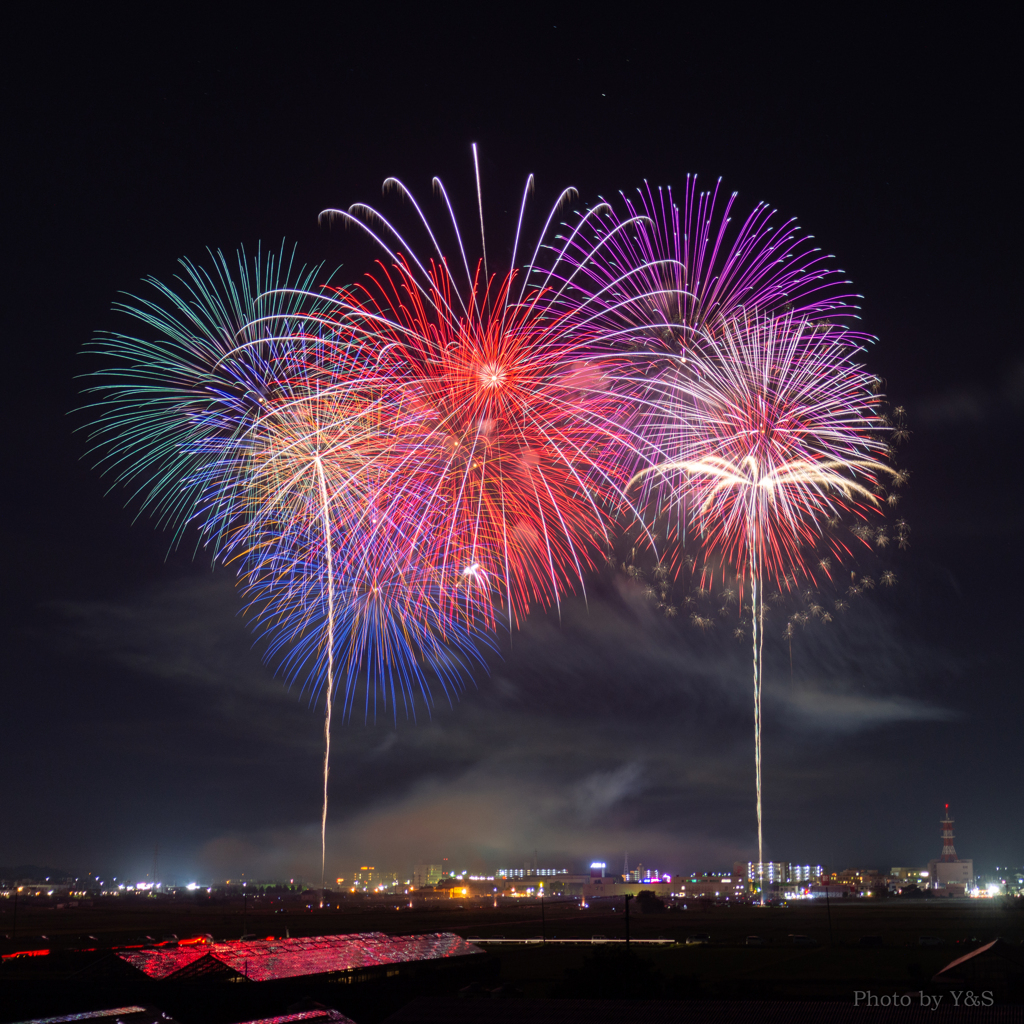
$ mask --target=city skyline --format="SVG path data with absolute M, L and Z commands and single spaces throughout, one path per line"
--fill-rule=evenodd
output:
M 570 866 L 554 867 L 534 850 L 533 857 L 524 859 L 522 868 L 490 865 L 476 871 L 493 871 L 491 875 L 474 873 L 468 868 L 459 868 L 445 856 L 439 863 L 418 862 L 411 867 L 391 864 L 351 866 L 333 882 L 344 890 L 353 884 L 365 891 L 381 881 L 399 883 L 405 875 L 405 885 L 430 886 L 443 879 L 467 877 L 472 881 L 558 878 L 562 876 L 616 878 L 628 882 L 668 880 L 681 875 L 688 877 L 734 874 L 756 881 L 758 877 L 757 861 L 734 861 L 730 869 L 723 865 L 694 867 L 687 871 L 684 865 L 666 863 L 667 872 L 635 860 L 630 870 L 628 851 L 624 851 L 623 871 L 618 873 L 608 867 L 608 861 L 582 860 L 570 861 Z M 940 854 L 916 866 L 883 868 L 878 865 L 834 863 L 813 865 L 792 861 L 765 861 L 761 875 L 766 883 L 781 882 L 812 883 L 827 874 L 834 879 L 841 876 L 860 877 L 860 872 L 906 881 L 912 876 L 917 880 L 937 877 L 936 865 L 945 862 L 971 880 L 982 875 L 973 869 L 973 858 L 959 860 L 952 845 L 954 821 L 946 804 L 944 818 L 940 821 L 942 849 Z M 141 891 L 163 888 L 188 888 L 222 885 L 221 878 L 210 876 L 200 879 L 196 871 L 191 872 L 192 881 L 186 884 L 168 872 L 159 872 L 159 847 L 153 850 L 153 872 L 132 876 L 113 872 L 78 875 L 65 869 L 29 865 L 0 867 L 0 877 L 12 882 L 23 876 L 37 882 L 43 879 L 64 882 L 72 878 L 102 887 L 114 883 L 113 888 Z M 250 874 L 247 882 L 245 872 L 235 872 L 236 878 L 223 880 L 223 885 L 309 884 L 309 880 L 301 877 L 259 878 Z M 1000 865 L 985 867 L 985 874 L 999 873 Z M 1020 872 L 1024 869 L 1004 864 L 1002 869 Z

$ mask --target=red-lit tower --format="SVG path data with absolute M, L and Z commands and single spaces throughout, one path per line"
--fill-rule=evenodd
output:
M 953 827 L 954 821 L 949 815 L 948 810 L 949 804 L 945 805 L 946 816 L 940 823 L 942 827 L 942 832 L 943 846 L 941 855 L 939 859 L 940 863 L 948 863 L 957 862 L 958 858 L 953 843 L 954 838 Z

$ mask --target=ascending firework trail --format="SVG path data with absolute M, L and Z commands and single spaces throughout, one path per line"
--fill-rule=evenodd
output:
M 802 568 L 806 547 L 822 527 L 821 516 L 846 507 L 859 516 L 876 504 L 872 481 L 883 471 L 885 421 L 878 415 L 877 383 L 853 360 L 866 338 L 857 328 L 858 300 L 843 272 L 792 220 L 782 222 L 766 203 L 758 203 L 746 217 L 733 219 L 736 194 L 720 198 L 720 182 L 707 192 L 698 191 L 696 177 L 688 176 L 678 206 L 671 189 L 644 187 L 635 200 L 622 196 L 620 206 L 602 202 L 580 218 L 552 266 L 560 288 L 556 303 L 585 329 L 594 329 L 631 359 L 628 389 L 636 403 L 630 432 L 638 452 L 633 494 L 648 523 L 669 510 L 662 542 L 686 543 L 688 522 L 695 519 L 704 533 L 705 554 L 719 550 L 750 589 L 755 705 L 755 762 L 759 863 L 764 863 L 761 794 L 761 707 L 764 577 L 790 581 L 785 567 Z M 658 554 L 661 576 L 690 562 L 685 553 L 664 564 Z M 655 529 L 641 530 L 641 540 L 653 541 Z
M 322 689 L 326 698 L 322 870 L 325 864 L 326 792 L 331 719 L 340 663 L 346 707 L 351 707 L 358 686 L 365 685 L 367 706 L 404 700 L 408 711 L 418 693 L 428 699 L 426 671 L 446 688 L 459 686 L 469 663 L 480 661 L 473 636 L 458 622 L 436 630 L 424 585 L 405 586 L 409 574 L 394 576 L 395 548 L 401 537 L 373 518 L 378 482 L 375 466 L 389 445 L 384 390 L 371 364 L 341 358 L 332 339 L 328 371 L 316 270 L 298 272 L 283 251 L 276 256 L 238 254 L 237 270 L 218 252 L 212 272 L 186 261 L 176 289 L 150 279 L 157 296 L 116 306 L 144 328 L 141 337 L 121 332 L 102 335 L 89 348 L 108 364 L 91 376 L 92 443 L 102 465 L 174 531 L 175 544 L 191 529 L 216 562 L 237 566 L 257 633 L 268 637 L 271 655 L 281 655 L 286 673 L 316 698 Z M 368 612 L 361 591 L 373 595 L 374 611 Z
M 533 605 L 551 606 L 583 582 L 612 526 L 610 509 L 623 503 L 627 468 L 621 424 L 629 418 L 623 398 L 609 387 L 609 362 L 597 339 L 551 307 L 552 286 L 533 282 L 540 240 L 525 267 L 515 264 L 531 177 L 524 192 L 510 270 L 496 279 L 487 266 L 481 183 L 477 174 L 482 256 L 473 270 L 444 188 L 436 181 L 455 241 L 455 260 L 447 259 L 426 217 L 412 201 L 433 251 L 425 263 L 391 224 L 364 205 L 328 214 L 358 223 L 381 244 L 390 261 L 360 287 L 333 288 L 276 260 L 239 258 L 237 278 L 219 253 L 212 274 L 186 263 L 179 291 L 153 281 L 159 296 L 119 307 L 146 328 L 144 335 L 106 334 L 90 350 L 115 364 L 97 373 L 93 442 L 105 464 L 174 530 L 176 542 L 190 526 L 217 561 L 233 564 L 240 573 L 253 625 L 290 677 L 326 700 L 320 855 L 324 888 L 331 723 L 339 696 L 346 716 L 363 692 L 365 716 L 403 704 L 409 715 L 434 679 L 454 697 L 498 624 L 519 622 Z M 569 190 L 560 197 L 540 232 L 543 237 Z
M 763 863 L 761 772 L 764 584 L 766 577 L 789 589 L 795 571 L 813 578 L 815 569 L 804 556 L 820 540 L 826 519 L 846 511 L 861 518 L 881 508 L 876 490 L 883 475 L 898 476 L 885 461 L 887 427 L 879 414 L 876 381 L 856 360 L 859 348 L 842 329 L 795 320 L 792 315 L 775 318 L 755 314 L 729 321 L 697 338 L 687 361 L 673 360 L 649 390 L 648 423 L 656 423 L 660 459 L 633 478 L 655 505 L 680 501 L 686 495 L 708 552 L 717 551 L 750 588 L 755 734 L 755 762 L 759 865 Z M 845 551 L 833 540 L 834 553 L 840 557 Z

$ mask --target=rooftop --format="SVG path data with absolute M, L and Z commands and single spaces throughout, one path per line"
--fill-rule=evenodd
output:
M 122 960 L 156 980 L 171 978 L 181 979 L 233 974 L 254 982 L 339 972 L 404 962 L 430 960 L 483 952 L 455 934 L 447 932 L 402 936 L 392 936 L 379 932 L 353 934 L 305 938 L 218 942 L 176 947 L 162 947 L 116 952 Z

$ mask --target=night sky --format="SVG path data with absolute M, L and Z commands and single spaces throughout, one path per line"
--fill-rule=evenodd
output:
M 738 8 L 719 19 L 628 4 L 616 13 L 551 6 L 458 16 L 441 6 L 377 7 L 375 16 L 340 3 L 320 15 L 226 18 L 167 9 L 142 21 L 98 21 L 89 11 L 9 23 L 3 73 L 5 208 L 2 339 L 7 398 L 3 698 L 0 714 L 0 864 L 34 863 L 144 877 L 159 843 L 162 876 L 173 879 L 318 875 L 322 712 L 274 677 L 246 629 L 230 574 L 180 551 L 89 465 L 77 375 L 95 366 L 78 354 L 95 330 L 119 326 L 110 304 L 147 274 L 170 279 L 178 257 L 294 240 L 304 262 L 326 262 L 349 281 L 369 268 L 370 251 L 352 232 L 318 227 L 320 209 L 381 200 L 382 179 L 396 174 L 429 203 L 431 175 L 442 177 L 467 223 L 475 216 L 470 142 L 479 143 L 491 266 L 509 253 L 524 177 L 536 173 L 535 227 L 561 188 L 575 184 L 582 204 L 643 184 L 682 186 L 688 171 L 740 193 L 741 210 L 764 198 L 812 233 L 864 293 L 864 326 L 879 339 L 866 358 L 908 413 L 912 436 L 900 459 L 912 474 L 900 512 L 911 524 L 911 547 L 885 555 L 900 585 L 861 596 L 832 627 L 808 627 L 795 641 L 793 673 L 777 627 L 768 627 L 764 734 L 766 859 L 859 866 L 921 865 L 940 852 L 938 820 L 947 801 L 957 821 L 957 850 L 983 871 L 1024 860 L 1024 790 L 1021 785 L 1024 372 L 1021 332 L 1020 81 L 1011 25 L 970 13 L 951 20 L 831 15 L 819 22 L 751 20 Z M 429 718 L 354 722 L 335 730 L 328 876 L 367 862 L 404 872 L 420 860 L 477 870 L 532 861 L 573 868 L 596 859 L 683 871 L 720 869 L 756 856 L 751 692 L 748 644 L 661 618 L 631 581 L 606 575 L 590 599 L 529 620 L 453 707 L 441 698 Z

